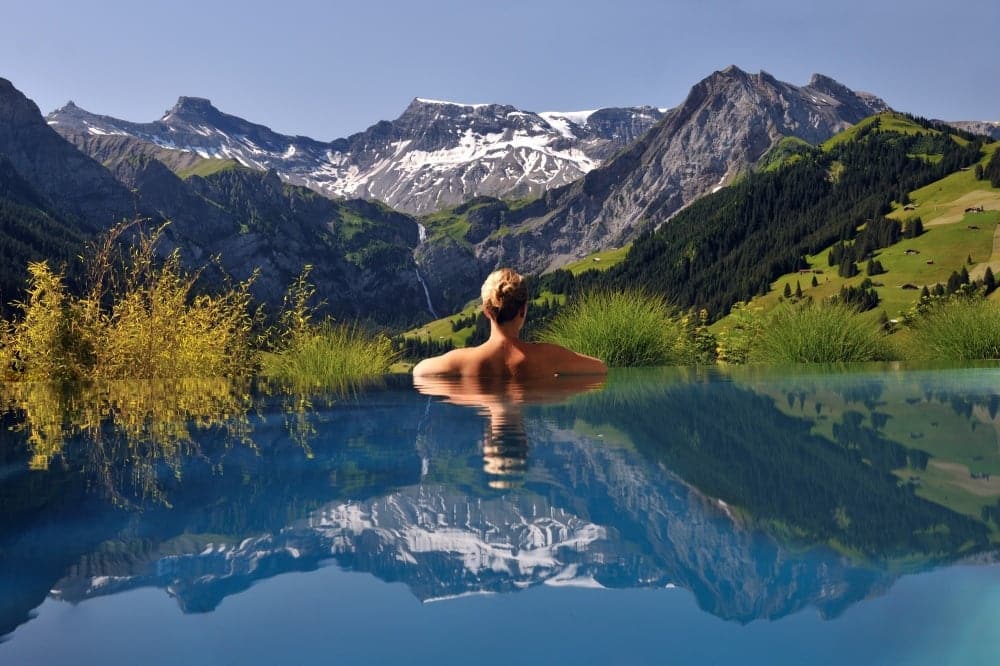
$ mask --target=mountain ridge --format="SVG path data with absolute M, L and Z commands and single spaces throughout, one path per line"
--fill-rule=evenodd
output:
M 87 112 L 71 102 L 47 115 L 49 124 L 85 152 L 89 136 L 127 135 L 163 149 L 196 154 L 203 158 L 234 159 L 251 168 L 275 170 L 283 180 L 335 197 L 376 199 L 406 213 L 425 213 L 479 196 L 537 196 L 551 187 L 571 182 L 648 130 L 664 113 L 655 107 L 609 108 L 585 112 L 529 112 L 504 104 L 467 104 L 415 98 L 394 121 L 378 121 L 364 131 L 329 142 L 277 133 L 264 126 L 221 112 L 205 98 L 183 97 L 159 119 L 148 123 L 136 123 Z

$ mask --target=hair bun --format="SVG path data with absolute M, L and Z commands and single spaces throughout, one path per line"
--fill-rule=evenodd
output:
M 524 307 L 527 300 L 527 288 L 524 278 L 515 271 L 509 268 L 502 268 L 490 274 L 483 283 L 481 294 L 484 309 L 500 324 L 511 319 Z

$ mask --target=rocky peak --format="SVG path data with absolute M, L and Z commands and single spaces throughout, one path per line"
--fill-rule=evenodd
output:
M 429 110 L 451 115 L 457 115 L 504 105 L 489 103 L 464 103 L 430 99 L 417 97 L 413 99 L 404 111 L 403 115 L 410 113 L 423 112 Z
M 848 88 L 834 79 L 825 75 L 818 73 L 813 73 L 806 87 L 825 92 L 838 93 L 846 92 L 852 94 Z
M 22 94 L 9 80 L 0 77 L 0 124 L 13 124 L 21 122 L 30 122 L 40 116 L 40 111 L 35 103 Z
M 522 112 L 512 106 L 494 103 L 486 104 L 464 104 L 442 101 L 415 98 L 393 124 L 404 133 L 415 127 L 432 127 L 448 129 L 471 129 L 476 132 L 499 132 L 508 127 L 517 127 L 525 125 L 524 119 L 535 115 Z
M 198 97 L 180 96 L 175 105 L 164 114 L 163 121 L 168 122 L 174 117 L 187 119 L 191 118 L 202 119 L 216 118 L 225 115 L 215 107 L 214 107 L 209 99 Z
M 135 211 L 133 198 L 102 166 L 74 148 L 47 124 L 37 105 L 14 87 L 10 81 L 0 78 L 0 154 L 5 155 L 18 174 L 46 199 L 50 208 L 80 223 L 90 230 L 100 229 Z
M 956 128 L 989 137 L 994 140 L 1000 140 L 1000 121 L 938 121 L 945 122 Z

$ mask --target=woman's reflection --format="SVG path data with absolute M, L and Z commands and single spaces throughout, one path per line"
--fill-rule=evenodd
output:
M 527 461 L 529 444 L 524 421 L 523 406 L 537 404 L 557 404 L 577 394 L 603 389 L 606 377 L 577 375 L 521 380 L 485 377 L 458 377 L 432 376 L 414 377 L 414 386 L 422 394 L 442 398 L 445 403 L 476 408 L 485 420 L 483 437 L 481 442 L 484 464 L 489 486 L 495 489 L 508 489 L 522 484 L 528 467 Z

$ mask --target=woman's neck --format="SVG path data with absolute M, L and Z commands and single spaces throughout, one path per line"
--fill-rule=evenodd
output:
M 519 338 L 519 332 L 521 327 L 517 325 L 517 319 L 512 320 L 503 324 L 499 324 L 494 320 L 490 319 L 491 329 L 489 341 L 506 342 L 517 341 Z

